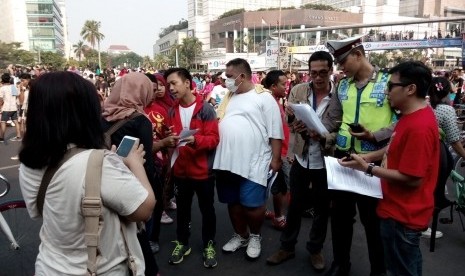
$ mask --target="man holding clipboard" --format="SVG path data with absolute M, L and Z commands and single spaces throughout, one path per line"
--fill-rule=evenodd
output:
M 312 189 L 315 211 L 315 216 L 307 245 L 310 255 L 311 264 L 317 270 L 324 270 L 325 262 L 321 252 L 326 236 L 329 211 L 329 199 L 328 195 L 326 171 L 324 164 L 323 156 L 329 154 L 334 146 L 335 134 L 340 125 L 341 110 L 337 110 L 330 100 L 332 95 L 335 91 L 335 85 L 329 80 L 333 70 L 333 60 L 330 54 L 324 51 L 317 51 L 309 58 L 309 73 L 312 78 L 311 82 L 297 85 L 293 88 L 289 97 L 289 104 L 286 110 L 289 117 L 289 121 L 295 132 L 295 138 L 293 150 L 295 160 L 290 171 L 290 183 L 291 201 L 288 209 L 287 224 L 281 236 L 281 244 L 280 249 L 267 259 L 267 263 L 273 265 L 279 264 L 295 256 L 295 247 L 301 224 L 301 216 L 307 202 L 310 189 Z M 327 131 L 322 131 L 320 135 L 313 127 L 306 126 L 303 121 L 297 119 L 292 109 L 293 104 L 304 104 L 313 109 L 321 123 Z

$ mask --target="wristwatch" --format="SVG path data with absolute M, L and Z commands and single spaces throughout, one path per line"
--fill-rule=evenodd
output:
M 367 171 L 366 169 L 365 175 L 372 177 L 373 175 L 373 168 L 376 166 L 372 163 L 369 163 L 368 166 Z

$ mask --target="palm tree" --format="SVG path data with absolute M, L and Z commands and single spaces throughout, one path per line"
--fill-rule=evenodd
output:
M 145 56 L 143 57 L 142 66 L 144 68 L 148 68 L 152 67 L 152 61 L 149 56 Z
M 81 57 L 85 54 L 86 49 L 88 46 L 84 44 L 84 43 L 81 39 L 80 41 L 73 45 L 75 55 L 78 56 L 78 60 L 81 61 Z
M 100 32 L 101 23 L 99 21 L 91 20 L 86 20 L 80 34 L 83 38 L 85 40 L 89 42 L 93 49 L 95 45 L 97 42 L 98 50 L 98 54 L 99 68 L 102 69 L 101 67 L 100 46 L 100 41 L 104 39 L 105 36 L 101 33 Z
M 182 58 L 184 58 L 186 63 L 190 69 L 192 65 L 197 63 L 197 58 L 201 57 L 203 53 L 202 48 L 202 44 L 197 37 L 188 37 L 183 39 L 180 49 Z
M 157 54 L 156 56 L 155 54 L 154 60 L 153 62 L 156 69 L 160 70 L 164 70 L 166 66 L 170 61 L 170 59 L 168 56 L 161 54 Z

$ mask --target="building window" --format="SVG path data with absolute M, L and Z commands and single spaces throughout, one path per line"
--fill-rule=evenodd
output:
M 203 10 L 204 12 L 204 5 L 203 0 L 194 0 L 194 10 L 195 14 L 193 15 L 198 16 L 202 16 L 204 15 Z

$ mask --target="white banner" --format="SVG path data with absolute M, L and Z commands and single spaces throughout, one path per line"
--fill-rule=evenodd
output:
M 278 67 L 278 53 L 279 55 L 278 41 L 276 40 L 270 40 L 266 41 L 266 47 L 265 66 L 268 67 Z

